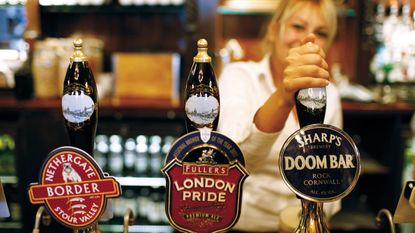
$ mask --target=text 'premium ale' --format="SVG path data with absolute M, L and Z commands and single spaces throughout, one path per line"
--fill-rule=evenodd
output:
M 94 140 L 96 132 L 98 118 L 97 87 L 93 75 L 89 66 L 87 58 L 82 51 L 82 40 L 77 39 L 73 42 L 74 46 L 74 53 L 70 59 L 70 63 L 68 67 L 64 81 L 64 87 L 62 101 L 62 107 L 66 128 L 68 132 L 71 146 L 73 146 L 81 149 L 92 155 L 93 153 Z

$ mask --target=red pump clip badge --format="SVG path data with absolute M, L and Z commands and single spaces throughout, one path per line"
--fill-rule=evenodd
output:
M 166 177 L 167 188 L 166 213 L 171 224 L 178 230 L 182 232 L 204 233 L 223 232 L 231 228 L 238 220 L 241 208 L 242 188 L 243 183 L 249 174 L 244 167 L 244 161 L 242 153 L 237 145 L 227 137 L 217 132 L 212 132 L 209 141 L 205 142 L 201 139 L 199 132 L 193 132 L 185 135 L 175 142 L 168 154 L 166 160 L 166 165 L 162 170 Z
M 45 204 L 50 214 L 58 221 L 64 225 L 73 229 L 82 229 L 96 222 L 104 211 L 106 206 L 106 199 L 118 197 L 121 195 L 121 191 L 120 184 L 116 181 L 114 177 L 106 176 L 92 157 L 84 151 L 74 147 L 65 146 L 56 149 L 50 152 L 40 171 L 39 183 L 31 184 L 28 191 L 30 200 L 32 204 Z

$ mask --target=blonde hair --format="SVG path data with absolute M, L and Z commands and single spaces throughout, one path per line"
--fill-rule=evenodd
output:
M 286 20 L 294 14 L 297 10 L 303 6 L 308 3 L 312 3 L 319 6 L 322 14 L 324 18 L 328 25 L 329 30 L 328 33 L 328 40 L 331 45 L 332 42 L 336 34 L 337 30 L 337 10 L 332 0 L 279 0 L 280 2 L 277 7 L 273 16 L 269 22 L 265 35 L 264 40 L 264 46 L 265 52 L 273 47 L 273 42 L 268 40 L 270 31 L 268 28 L 271 27 L 276 27 L 279 31 L 279 35 L 281 38 L 284 33 L 285 27 L 284 27 Z

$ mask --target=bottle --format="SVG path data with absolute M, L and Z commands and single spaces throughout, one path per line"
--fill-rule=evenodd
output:
M 107 166 L 108 164 L 108 160 L 109 144 L 109 140 L 107 135 L 102 135 L 102 134 L 96 136 L 94 152 L 94 157 L 101 169 L 105 171 L 109 168 Z
M 154 224 L 156 225 L 160 224 L 162 218 L 161 218 L 159 210 L 159 204 L 161 197 L 162 199 L 162 194 L 159 193 L 155 190 L 157 189 L 153 189 L 149 197 L 148 214 L 147 214 L 150 224 Z
M 299 90 L 295 95 L 296 110 L 299 122 L 301 128 L 308 125 L 316 123 L 323 123 L 324 121 L 327 100 L 326 89 L 325 87 L 320 87 L 316 88 L 307 88 Z
M 204 39 L 200 39 L 197 43 L 198 49 L 198 53 L 193 59 L 193 63 L 187 79 L 185 91 L 186 95 L 185 100 L 186 129 L 188 133 L 194 131 L 198 130 L 202 131 L 205 130 L 209 132 L 212 130 L 216 130 L 219 118 L 219 105 L 220 107 L 219 91 L 213 68 L 211 64 L 211 58 L 207 52 L 208 42 Z
M 163 162 L 162 156 L 161 153 L 161 137 L 157 135 L 154 135 L 150 137 L 149 151 L 150 163 L 150 175 L 156 177 L 161 175 L 160 169 L 161 169 Z
M 123 170 L 124 176 L 134 176 L 135 174 L 135 168 L 136 154 L 137 154 L 136 150 L 136 146 L 135 139 L 131 138 L 128 138 L 125 143 L 124 148 L 124 168 Z
M 27 43 L 28 51 L 27 55 L 28 57 L 27 58 L 22 65 L 18 68 L 14 74 L 15 84 L 13 91 L 14 91 L 15 98 L 19 100 L 24 100 L 33 98 L 34 92 L 33 75 L 32 71 L 33 53 L 33 49 L 31 44 Z
M 69 135 L 70 143 L 72 146 L 77 147 L 87 152 L 92 156 L 93 154 L 94 141 L 96 133 L 98 118 L 98 96 L 96 84 L 93 75 L 89 66 L 87 58 L 82 51 L 82 47 L 83 43 L 81 39 L 77 39 L 73 41 L 74 48 L 74 52 L 70 60 L 64 80 L 64 87 L 62 101 L 62 107 L 66 128 Z
M 108 163 L 109 173 L 114 176 L 122 176 L 123 172 L 124 159 L 123 156 L 123 150 L 122 137 L 119 135 L 111 135 L 109 139 L 110 142 L 109 149 Z
M 144 224 L 145 224 L 149 223 L 149 219 L 150 211 L 149 211 L 151 204 L 150 194 L 152 193 L 152 190 L 150 190 L 150 187 L 140 187 L 140 189 L 136 198 L 137 208 L 137 219 L 140 219 L 140 222 Z
M 136 174 L 143 177 L 149 175 L 147 174 L 149 165 L 149 160 L 148 156 L 149 148 L 147 142 L 147 136 L 143 135 L 138 135 L 136 139 L 136 149 L 137 155 L 136 153 L 135 170 Z
M 163 140 L 162 151 L 162 155 L 164 159 L 167 155 L 169 151 L 172 146 L 172 145 L 175 141 L 175 138 L 172 136 L 165 136 Z
M 2 134 L 4 135 L 0 135 L 0 175 L 9 176 L 14 176 L 16 175 L 15 164 L 15 159 L 14 155 L 15 147 L 15 141 L 13 137 L 7 134 Z

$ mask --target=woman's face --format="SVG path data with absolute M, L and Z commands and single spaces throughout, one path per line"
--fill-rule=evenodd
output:
M 330 42 L 328 38 L 329 29 L 329 25 L 325 20 L 323 16 L 319 7 L 316 4 L 310 3 L 302 6 L 289 17 L 287 19 L 284 24 L 284 32 L 280 35 L 279 31 L 277 32 L 274 51 L 280 61 L 284 61 L 288 54 L 288 50 L 291 48 L 300 46 L 305 36 L 311 33 L 314 33 L 316 37 L 315 43 L 321 47 L 326 52 L 329 48 Z

